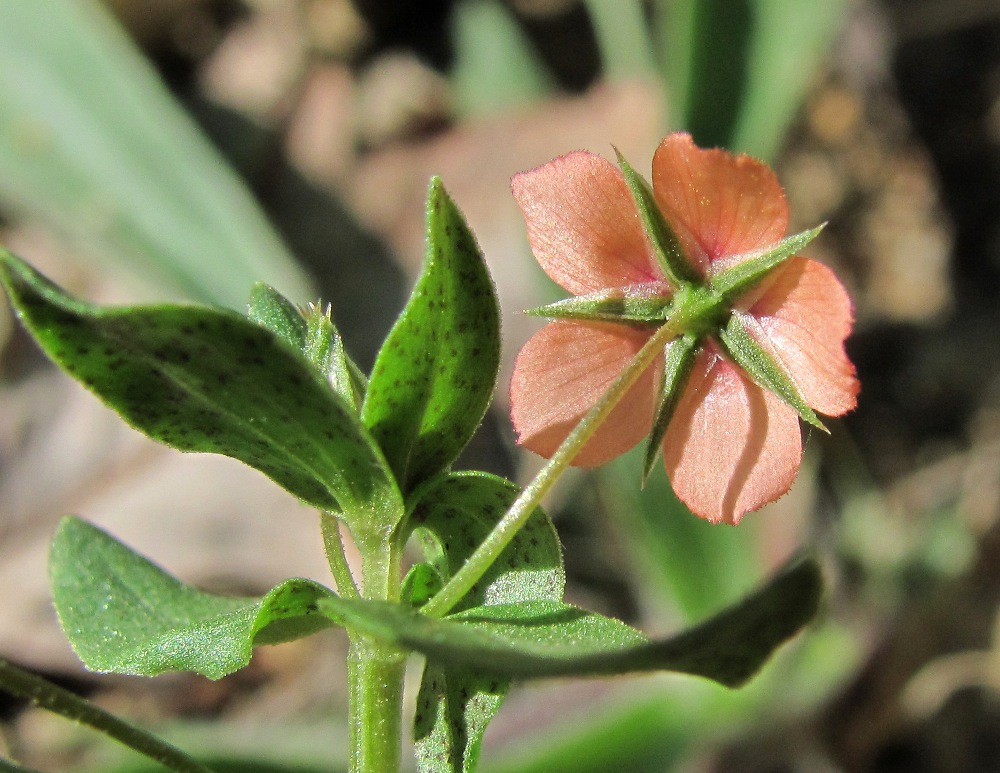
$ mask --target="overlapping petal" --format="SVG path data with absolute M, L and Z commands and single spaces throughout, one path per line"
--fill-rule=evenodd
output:
M 765 280 L 738 303 L 737 307 L 745 312 L 745 320 L 750 333 L 793 380 L 806 402 L 815 410 L 827 415 L 839 416 L 855 408 L 859 385 L 854 368 L 843 346 L 853 324 L 853 306 L 845 289 L 834 273 L 826 265 L 801 257 L 793 257 L 769 275 Z
M 772 169 L 748 155 L 734 155 L 723 150 L 697 148 L 688 134 L 674 133 L 663 140 L 654 155 L 652 173 L 654 196 L 664 215 L 676 231 L 686 255 L 706 277 L 711 275 L 713 263 L 744 253 L 760 250 L 775 245 L 785 234 L 789 214 L 784 193 Z
M 524 214 L 531 248 L 540 265 L 553 280 L 573 294 L 580 295 L 599 290 L 625 287 L 664 279 L 642 228 L 639 215 L 621 172 L 605 158 L 580 150 L 563 156 L 547 164 L 515 176 L 512 181 L 512 191 Z
M 606 391 L 650 336 L 649 332 L 622 325 L 555 321 L 546 325 L 527 342 L 516 359 L 510 393 L 512 419 L 520 444 L 543 456 L 550 457 L 573 428 Z M 625 395 L 573 461 L 576 466 L 598 466 L 633 448 L 651 430 L 655 385 L 661 365 L 649 368 Z
M 712 522 L 738 523 L 745 513 L 757 509 L 787 492 L 797 473 L 802 453 L 800 428 L 796 412 L 772 393 L 757 386 L 713 344 L 708 344 L 698 357 L 663 440 L 664 463 L 675 493 L 696 514 Z
M 803 455 L 798 411 L 775 393 L 758 385 L 722 348 L 719 329 L 731 310 L 772 361 L 762 372 L 788 376 L 806 404 L 820 413 L 838 416 L 854 408 L 860 384 L 843 345 L 853 323 L 852 303 L 831 269 L 805 258 L 792 256 L 733 304 L 709 282 L 682 287 L 671 313 L 697 354 L 682 382 L 662 442 L 664 464 L 677 496 L 695 513 L 711 521 L 731 524 L 789 491 Z M 514 179 L 513 189 L 527 220 L 532 249 L 549 276 L 575 294 L 624 291 L 666 299 L 674 290 L 663 278 L 621 173 L 601 157 L 576 152 Z M 681 252 L 704 280 L 778 244 L 785 235 L 788 213 L 784 193 L 771 169 L 749 156 L 697 148 L 687 134 L 671 134 L 660 144 L 653 161 L 653 198 L 680 241 Z M 522 445 L 549 457 L 623 370 L 653 333 L 623 324 L 568 319 L 551 323 L 528 342 L 517 359 L 511 391 L 512 416 Z M 656 391 L 663 365 L 662 356 L 628 392 L 573 462 L 585 466 L 602 464 L 629 449 L 650 432 Z

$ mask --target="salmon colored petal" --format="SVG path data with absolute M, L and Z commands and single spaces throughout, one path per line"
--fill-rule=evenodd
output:
M 789 374 L 807 403 L 815 410 L 828 415 L 839 416 L 854 408 L 860 386 L 853 366 L 846 354 L 844 343 L 853 326 L 853 307 L 847 292 L 832 270 L 817 261 L 794 256 L 769 275 L 760 286 L 741 299 L 737 306 L 746 310 L 745 322 L 750 333 Z
M 677 233 L 690 260 L 707 276 L 711 276 L 713 263 L 738 254 L 756 251 L 773 245 L 783 238 L 787 227 L 788 211 L 784 193 L 773 171 L 763 163 L 747 155 L 735 155 L 721 149 L 702 149 L 695 146 L 690 135 L 675 132 L 664 139 L 654 155 L 652 173 L 654 195 L 662 211 Z
M 606 391 L 650 336 L 649 332 L 620 325 L 555 321 L 545 326 L 526 343 L 516 359 L 510 393 L 512 419 L 520 444 L 545 457 L 550 457 L 578 422 Z M 654 400 L 654 384 L 662 363 L 648 369 L 625 395 L 573 461 L 576 466 L 597 466 L 617 457 L 637 444 L 651 429 Z
M 589 152 L 579 151 L 563 156 L 535 169 L 516 175 L 512 181 L 512 191 L 523 212 L 527 225 L 530 246 L 541 267 L 559 285 L 577 295 L 604 289 L 620 288 L 652 281 L 662 281 L 663 277 L 643 231 L 637 210 L 620 171 L 607 160 Z
M 744 514 L 777 499 L 788 491 L 796 475 L 802 455 L 801 438 L 797 413 L 772 393 L 753 384 L 736 365 L 710 344 L 698 356 L 663 440 L 664 463 L 675 493 L 696 514 L 712 522 L 738 523 Z

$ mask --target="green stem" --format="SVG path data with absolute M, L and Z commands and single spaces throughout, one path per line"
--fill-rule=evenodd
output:
M 532 482 L 526 487 L 484 541 L 436 595 L 421 608 L 421 612 L 431 617 L 439 618 L 446 614 L 463 598 L 503 551 L 539 504 L 544 496 L 628 390 L 661 352 L 666 344 L 678 335 L 680 326 L 676 320 L 668 319 L 644 345 L 610 387 L 570 433 Z
M 351 744 L 350 773 L 398 773 L 400 768 L 402 739 L 402 703 L 406 653 L 355 631 L 348 630 L 350 641 L 348 663 L 350 740 Z M 356 540 L 362 555 L 362 589 L 364 598 L 382 601 L 398 601 L 400 589 L 400 556 L 392 534 L 379 535 L 373 533 Z
M 339 520 L 332 513 L 320 511 L 321 528 L 327 560 L 336 583 L 338 594 L 345 598 L 357 598 L 361 596 L 353 576 L 344 549 L 343 536 L 340 530 Z
M 212 773 L 211 769 L 149 733 L 134 727 L 67 690 L 51 683 L 43 678 L 0 659 L 0 689 L 31 702 L 35 705 L 95 729 L 153 760 L 179 773 Z
M 350 773 L 398 773 L 401 759 L 403 682 L 406 654 L 352 631 L 348 663 L 348 669 L 351 745 Z

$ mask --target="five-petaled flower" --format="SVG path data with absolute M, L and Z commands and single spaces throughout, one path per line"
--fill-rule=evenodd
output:
M 760 257 L 781 252 L 789 214 L 784 193 L 771 169 L 749 156 L 696 147 L 688 135 L 677 133 L 664 138 L 653 159 L 652 191 L 644 205 L 631 172 L 587 151 L 571 153 L 513 178 L 512 190 L 526 217 L 530 245 L 541 266 L 552 279 L 575 296 L 564 315 L 555 303 L 540 313 L 556 317 L 530 339 L 517 357 L 511 387 L 511 416 L 521 445 L 549 457 L 660 326 L 672 320 L 679 332 L 626 394 L 573 460 L 577 466 L 597 466 L 625 452 L 649 434 L 662 443 L 663 460 L 675 493 L 693 512 L 713 522 L 737 523 L 741 517 L 788 492 L 803 455 L 799 416 L 840 415 L 854 408 L 859 385 L 843 345 L 854 321 L 851 300 L 832 270 L 814 260 L 782 253 L 762 270 Z M 650 209 L 669 239 L 665 260 L 663 239 L 650 224 Z M 733 280 L 742 270 L 752 281 Z

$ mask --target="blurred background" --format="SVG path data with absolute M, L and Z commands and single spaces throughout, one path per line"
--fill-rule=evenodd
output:
M 640 493 L 634 454 L 590 475 L 569 474 L 547 504 L 565 545 L 570 600 L 663 636 L 736 600 L 803 545 L 822 558 L 830 586 L 820 618 L 741 692 L 675 676 L 517 685 L 487 734 L 481 769 L 488 773 L 573 772 L 1000 771 L 1000 308 L 1000 7 L 994 0 L 140 0 L 0 0 L 0 241 L 78 295 L 108 304 L 180 299 L 243 308 L 251 283 L 262 278 L 297 301 L 328 299 L 354 358 L 369 367 L 423 260 L 424 196 L 431 175 L 440 175 L 477 235 L 497 283 L 504 314 L 504 364 L 495 409 L 459 464 L 527 481 L 540 460 L 515 449 L 505 406 L 512 356 L 540 323 L 518 312 L 561 296 L 529 256 L 522 219 L 509 193 L 510 175 L 581 147 L 613 157 L 612 143 L 646 175 L 655 146 L 670 129 L 691 130 L 697 142 L 751 153 L 773 164 L 788 192 L 795 231 L 830 221 L 808 253 L 834 266 L 855 297 L 857 325 L 848 347 L 863 381 L 859 408 L 824 437 L 809 433 L 804 466 L 792 493 L 734 528 L 711 526 L 683 511 L 661 473 Z M 57 629 L 47 590 L 45 550 L 60 514 L 88 517 L 184 579 L 211 590 L 260 593 L 289 575 L 329 581 L 315 516 L 258 474 L 227 459 L 182 455 L 145 441 L 49 364 L 0 304 L 0 655 L 67 683 L 195 752 L 230 761 L 229 771 L 314 771 L 343 769 L 345 742 L 344 636 L 332 630 L 297 643 L 259 650 L 250 668 L 218 683 L 183 675 L 144 680 L 85 675 Z M 110 743 L 0 696 L 0 746 L 29 765 L 48 770 L 140 770 Z

